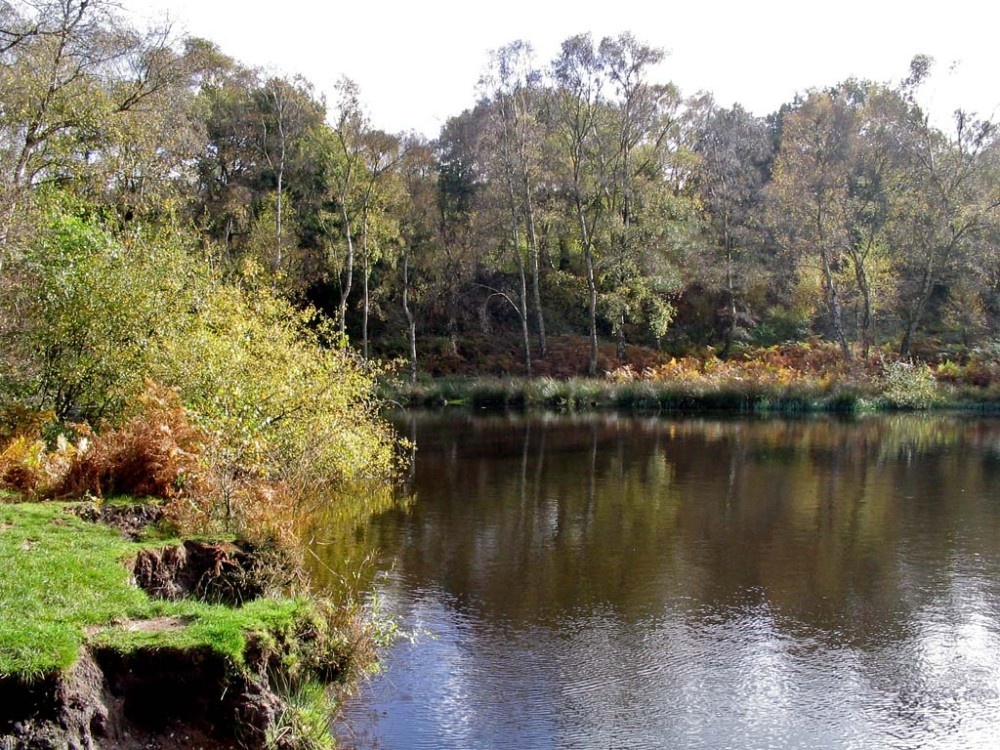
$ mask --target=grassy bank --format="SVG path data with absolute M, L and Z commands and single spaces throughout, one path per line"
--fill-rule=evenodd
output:
M 163 583 L 166 560 L 192 565 L 195 551 L 209 552 L 217 573 L 237 570 L 234 542 L 203 542 L 184 548 L 178 540 L 133 542 L 106 525 L 80 520 L 75 503 L 7 503 L 0 508 L 0 734 L 12 741 L 51 737 L 56 724 L 69 725 L 54 742 L 91 742 L 95 746 L 129 747 L 128 737 L 154 738 L 160 748 L 173 746 L 165 738 L 170 731 L 201 732 L 197 739 L 208 746 L 223 747 L 235 742 L 247 747 L 320 747 L 328 743 L 326 693 L 316 686 L 349 676 L 361 667 L 364 635 L 343 613 L 315 599 L 268 594 L 235 601 L 203 596 L 157 596 L 135 584 L 142 578 L 136 561 L 153 561 L 160 567 L 150 579 Z M 157 705 L 142 706 L 143 690 L 136 680 L 158 687 L 147 691 Z M 171 688 L 198 699 L 171 702 Z M 78 683 L 90 664 L 91 686 L 85 690 Z M 207 569 L 196 574 L 203 581 L 212 572 Z M 244 577 L 250 565 L 237 571 Z

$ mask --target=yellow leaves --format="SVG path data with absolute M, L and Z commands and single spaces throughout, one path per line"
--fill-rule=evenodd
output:
M 634 370 L 630 364 L 624 365 L 609 371 L 605 371 L 605 378 L 617 382 L 626 382 L 636 380 L 639 376 Z
M 214 437 L 206 458 L 216 487 L 204 501 L 215 508 L 182 508 L 184 517 L 192 520 L 220 519 L 220 507 L 233 523 L 246 524 L 263 515 L 260 506 L 274 502 L 274 532 L 284 537 L 288 527 L 278 511 L 285 501 L 276 498 L 330 494 L 333 488 L 365 479 L 384 483 L 393 477 L 398 464 L 392 430 L 378 418 L 372 396 L 375 373 L 347 350 L 325 346 L 327 330 L 315 324 L 313 312 L 299 310 L 264 287 L 249 289 L 220 285 L 206 298 L 197 315 L 190 318 L 178 337 L 165 343 L 156 369 L 163 380 L 177 386 L 195 421 Z
M 22 491 L 31 491 L 41 482 L 45 453 L 45 445 L 43 441 L 22 435 L 13 439 L 0 454 L 0 486 Z

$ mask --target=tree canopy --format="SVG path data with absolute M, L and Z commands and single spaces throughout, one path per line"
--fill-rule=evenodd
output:
M 225 286 L 261 289 L 336 329 L 337 344 L 357 345 L 362 358 L 406 356 L 416 373 L 418 349 L 455 357 L 470 336 L 501 336 L 519 342 L 509 372 L 526 372 L 548 356 L 550 336 L 575 335 L 590 341 L 589 371 L 596 374 L 599 339 L 614 339 L 620 359 L 630 343 L 679 352 L 712 345 L 726 354 L 742 342 L 768 344 L 817 336 L 837 342 L 846 358 L 885 345 L 907 354 L 919 349 L 996 346 L 1000 323 L 998 145 L 994 124 L 959 111 L 947 132 L 936 128 L 914 100 L 934 61 L 920 55 L 899 83 L 856 80 L 805 91 L 767 118 L 717 104 L 709 93 L 686 96 L 665 77 L 666 53 L 627 33 L 598 40 L 586 34 L 568 37 L 553 60 L 538 60 L 529 41 L 519 39 L 486 54 L 476 107 L 448 118 L 435 141 L 381 131 L 371 123 L 358 84 L 342 77 L 335 102 L 325 102 L 306 79 L 251 68 L 225 55 L 209 40 L 176 37 L 166 28 L 136 29 L 106 0 L 0 2 L 0 278 L 8 387 L 67 413 L 118 403 L 121 374 L 81 354 L 91 336 L 128 356 L 146 351 L 151 328 L 172 330 L 140 312 L 190 304 L 177 253 Z M 52 372 L 86 372 L 99 397 L 80 384 L 53 385 Z M 36 338 L 47 329 L 73 341 L 52 349 Z M 127 322 L 113 314 L 120 306 L 140 316 Z M 50 303 L 24 292 L 38 288 Z

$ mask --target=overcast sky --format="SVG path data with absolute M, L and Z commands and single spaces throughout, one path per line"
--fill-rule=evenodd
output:
M 669 52 L 660 79 L 674 81 L 686 95 L 709 90 L 723 107 L 738 102 L 761 116 L 773 111 L 800 91 L 833 84 L 852 76 L 894 83 L 906 75 L 911 57 L 922 52 L 936 59 L 933 76 L 923 95 L 923 103 L 941 125 L 958 106 L 988 117 L 1000 114 L 1000 43 L 996 40 L 999 11 L 981 0 L 928 3 L 888 0 L 828 0 L 824 2 L 769 0 L 686 2 L 621 0 L 501 0 L 495 3 L 448 0 L 175 0 L 122 0 L 140 19 L 157 20 L 168 14 L 179 31 L 211 39 L 226 53 L 244 63 L 287 74 L 301 73 L 332 101 L 334 83 L 344 74 L 358 82 L 374 126 L 393 132 L 414 129 L 434 138 L 445 120 L 470 106 L 489 51 L 519 38 L 532 42 L 540 65 L 552 60 L 564 38 L 589 30 L 596 39 L 629 30 L 640 40 Z

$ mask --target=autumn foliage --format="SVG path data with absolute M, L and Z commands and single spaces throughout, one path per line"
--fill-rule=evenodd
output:
M 196 487 L 201 480 L 200 457 L 207 438 L 203 431 L 190 423 L 177 392 L 149 381 L 138 399 L 137 412 L 120 427 L 107 431 L 88 440 L 85 449 L 76 452 L 67 470 L 52 487 L 52 494 L 58 497 L 81 497 L 87 495 L 102 497 L 125 495 L 171 499 L 178 497 L 187 489 Z
M 276 541 L 286 547 L 294 547 L 304 505 L 317 500 L 307 492 L 318 492 L 318 478 L 309 482 L 281 472 L 263 462 L 234 461 L 225 433 L 211 433 L 195 422 L 197 417 L 182 404 L 180 391 L 149 381 L 129 409 L 129 416 L 118 426 L 95 433 L 87 424 L 68 425 L 51 444 L 42 438 L 39 425 L 29 434 L 20 431 L 8 438 L 0 451 L 0 488 L 16 491 L 20 496 L 43 499 L 128 496 L 165 501 L 165 517 L 174 529 L 184 533 L 225 531 L 256 540 Z M 349 502 L 329 481 L 319 500 Z
M 0 455 L 0 486 L 43 498 L 82 497 L 88 496 L 99 498 L 121 495 L 167 499 L 173 499 L 198 482 L 200 471 L 199 459 L 205 442 L 205 433 L 191 424 L 176 392 L 150 381 L 134 406 L 134 414 L 120 426 L 97 434 L 86 424 L 65 425 L 51 447 L 41 436 L 41 426 L 34 426 L 29 433 L 21 432 L 9 440 Z

